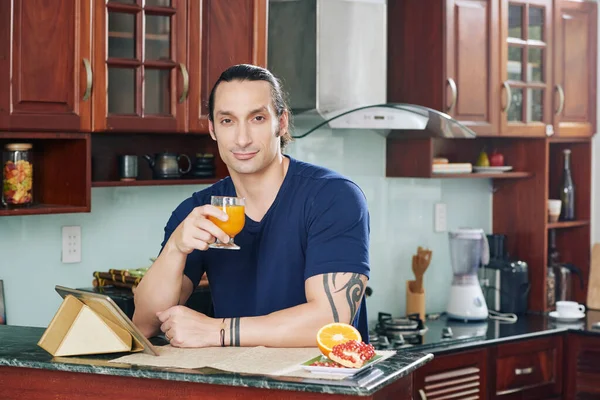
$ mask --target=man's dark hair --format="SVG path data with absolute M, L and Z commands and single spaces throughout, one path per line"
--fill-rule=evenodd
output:
M 280 133 L 282 151 L 292 138 L 289 132 L 289 127 L 291 123 L 291 115 L 285 99 L 285 96 L 281 86 L 280 80 L 273 75 L 269 70 L 258 66 L 246 64 L 238 64 L 230 67 L 223 72 L 214 85 L 210 93 L 208 102 L 209 120 L 214 123 L 214 100 L 216 89 L 221 82 L 242 81 L 265 81 L 269 83 L 271 87 L 271 96 L 277 117 L 280 118 L 284 111 L 288 110 L 289 120 L 288 131 Z

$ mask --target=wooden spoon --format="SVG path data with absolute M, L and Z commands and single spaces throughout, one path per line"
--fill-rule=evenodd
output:
M 431 259 L 432 252 L 428 249 L 424 249 L 419 245 L 418 250 L 416 255 L 413 255 L 412 262 L 412 268 L 415 275 L 416 280 L 413 286 L 416 293 L 423 293 L 423 278 L 424 274 L 430 263 Z

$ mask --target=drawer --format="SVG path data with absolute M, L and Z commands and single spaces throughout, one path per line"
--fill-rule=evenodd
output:
M 557 365 L 556 355 L 554 349 L 539 351 L 497 359 L 497 371 L 496 394 L 501 395 L 523 390 L 524 389 L 537 387 L 542 385 L 554 383 L 556 379 L 555 373 Z
M 562 337 L 557 336 L 523 341 L 501 345 L 496 348 L 495 373 L 495 394 L 501 398 L 513 398 L 512 394 L 518 394 L 519 398 L 543 398 L 551 396 L 560 395 L 562 390 L 562 379 L 559 368 L 562 364 Z

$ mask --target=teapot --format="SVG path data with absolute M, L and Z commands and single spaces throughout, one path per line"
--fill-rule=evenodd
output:
M 180 178 L 182 174 L 188 173 L 192 167 L 190 158 L 185 154 L 178 154 L 165 152 L 163 153 L 156 153 L 153 157 L 149 155 L 142 156 L 148 161 L 149 165 L 153 172 L 153 179 L 175 179 Z M 181 169 L 179 166 L 179 162 L 181 158 L 187 159 L 188 165 L 186 170 Z

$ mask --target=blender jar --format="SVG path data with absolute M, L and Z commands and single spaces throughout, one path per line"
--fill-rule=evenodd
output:
M 33 192 L 32 188 L 33 184 L 32 145 L 27 143 L 14 143 L 5 145 L 2 163 L 2 205 L 6 207 L 21 207 L 33 204 Z

